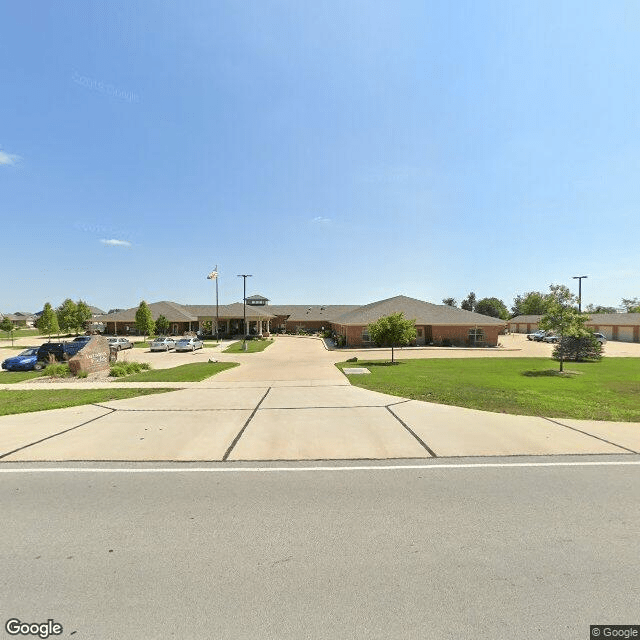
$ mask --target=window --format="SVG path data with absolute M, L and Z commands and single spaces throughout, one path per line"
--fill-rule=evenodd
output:
M 476 328 L 469 329 L 469 345 L 479 345 L 485 343 L 485 339 L 484 330 L 476 327 Z
M 367 331 L 365 329 L 362 334 L 362 342 L 371 342 L 371 340 L 369 335 Z

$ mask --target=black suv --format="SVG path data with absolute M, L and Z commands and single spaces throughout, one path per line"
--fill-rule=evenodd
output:
M 52 357 L 57 362 L 65 362 L 78 353 L 88 342 L 82 341 L 67 343 L 57 342 L 51 342 L 45 343 L 38 349 L 37 356 L 37 361 L 34 367 L 35 370 L 42 370 L 46 365 L 50 363 Z

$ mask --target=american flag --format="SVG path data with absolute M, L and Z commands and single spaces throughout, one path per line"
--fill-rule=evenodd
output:
M 218 275 L 217 269 L 217 265 L 214 270 L 207 276 L 207 279 L 217 279 Z

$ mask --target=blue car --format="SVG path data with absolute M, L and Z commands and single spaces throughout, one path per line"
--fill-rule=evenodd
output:
M 27 371 L 37 369 L 38 358 L 37 357 L 38 348 L 28 348 L 16 356 L 5 359 L 2 363 L 2 369 L 5 369 L 9 371 Z

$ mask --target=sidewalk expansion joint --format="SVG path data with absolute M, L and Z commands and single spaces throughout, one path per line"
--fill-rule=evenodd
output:
M 78 425 L 40 439 L 31 443 L 24 445 L 13 450 L 0 455 L 0 459 L 1 459 L 25 449 L 74 430 L 87 425 L 104 417 L 116 411 L 115 409 L 109 409 L 109 413 L 98 416 Z
M 564 424 L 548 417 L 540 416 L 544 419 L 552 423 L 565 428 L 578 432 L 590 437 L 601 441 L 624 450 L 631 453 L 638 454 L 639 452 L 596 435 L 590 433 L 586 431 Z
M 236 435 L 234 439 L 223 456 L 222 461 L 226 461 L 245 431 L 248 426 L 260 407 L 260 406 L 266 398 L 270 391 L 272 387 L 269 387 L 256 406 L 237 435 Z
M 386 408 L 391 414 L 418 442 L 432 457 L 437 458 L 437 454 L 411 429 L 391 408 L 391 406 L 386 406 Z

